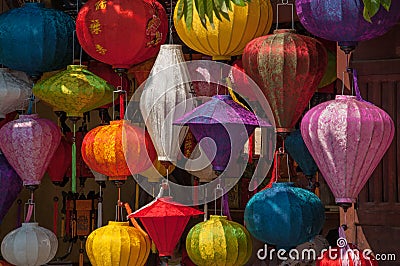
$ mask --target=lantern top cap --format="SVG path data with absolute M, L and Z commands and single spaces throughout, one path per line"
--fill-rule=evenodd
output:
M 108 225 L 124 226 L 129 226 L 129 222 L 120 222 L 114 221 L 110 221 L 109 220 Z
M 19 115 L 19 119 L 24 119 L 35 118 L 39 118 L 39 115 L 37 114 L 27 114 L 23 115 Z
M 336 95 L 335 100 L 344 100 L 355 99 L 353 100 L 357 99 L 357 97 L 352 95 Z
M 273 31 L 273 34 L 288 33 L 296 33 L 296 30 L 294 29 L 277 29 Z
M 292 182 L 274 182 L 273 184 L 272 182 L 272 187 L 276 187 L 274 188 L 281 187 L 294 187 L 294 183 Z
M 22 222 L 21 227 L 38 227 L 39 226 L 37 222 L 29 222 L 27 223 L 23 223 Z
M 37 7 L 44 8 L 45 6 L 45 4 L 44 3 L 36 2 L 25 2 L 23 5 L 23 7 Z
M 160 46 L 160 49 L 177 49 L 181 50 L 182 49 L 182 45 L 176 44 L 164 44 Z
M 87 66 L 83 65 L 68 65 L 67 68 L 67 70 L 78 70 L 87 69 Z
M 227 220 L 227 216 L 214 215 L 210 215 L 210 220 Z

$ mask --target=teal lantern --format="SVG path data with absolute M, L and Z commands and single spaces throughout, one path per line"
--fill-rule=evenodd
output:
M 12 69 L 26 72 L 29 76 L 39 78 L 42 73 L 51 71 L 61 69 L 72 63 L 72 58 L 73 36 L 75 28 L 75 24 L 72 18 L 64 12 L 53 9 L 45 8 L 43 3 L 26 3 L 20 8 L 12 9 L 0 15 L 0 63 Z
M 310 191 L 300 188 L 294 187 L 293 183 L 273 183 L 272 187 L 261 191 L 254 195 L 249 201 L 245 209 L 244 218 L 247 229 L 254 237 L 268 244 L 277 246 L 277 248 L 282 248 L 289 249 L 310 240 L 321 231 L 325 218 L 325 214 L 323 205 L 318 197 Z

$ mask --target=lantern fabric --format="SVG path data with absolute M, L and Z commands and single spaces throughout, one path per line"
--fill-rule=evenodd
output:
M 68 117 L 83 117 L 83 113 L 99 107 L 112 101 L 114 88 L 104 80 L 87 70 L 87 67 L 82 65 L 69 65 L 66 70 L 39 82 L 33 86 L 33 92 L 35 96 L 52 106 L 56 111 L 65 111 Z
M 58 147 L 61 137 L 61 131 L 55 123 L 47 119 L 41 118 L 36 114 L 30 115 L 20 115 L 19 119 L 9 122 L 0 129 L 0 148 L 10 164 L 15 170 L 23 181 L 23 186 L 39 185 L 50 162 L 50 161 Z
M 217 149 L 214 157 L 214 143 L 208 139 L 204 140 L 201 144 L 202 148 L 211 162 L 215 171 L 223 171 L 231 160 L 236 160 L 240 154 L 240 152 L 248 138 L 257 126 L 270 126 L 270 124 L 256 117 L 255 114 L 245 109 L 237 103 L 228 95 L 215 95 L 211 100 L 196 108 L 192 111 L 177 119 L 174 123 L 182 125 L 188 125 L 191 131 L 199 143 L 201 139 L 208 137 L 214 140 Z
M 88 70 L 106 81 L 114 87 L 115 88 L 124 90 L 129 96 L 130 90 L 130 82 L 127 76 L 125 75 L 120 75 L 116 72 L 113 70 L 111 66 L 97 61 L 90 61 L 88 64 Z M 113 103 L 109 103 L 111 104 L 107 104 L 100 107 L 98 108 L 108 108 L 113 106 Z M 118 97 L 116 97 L 115 104 L 117 105 L 119 101 Z
M 377 260 L 369 254 L 365 254 L 360 250 L 353 244 L 349 243 L 349 247 L 351 250 L 347 252 L 348 260 L 345 260 L 345 255 L 341 253 L 341 248 L 330 248 L 329 252 L 325 252 L 322 254 L 322 258 L 318 258 L 315 265 L 318 266 L 341 266 L 346 265 L 353 266 L 357 265 L 358 266 L 377 266 L 379 265 Z
M 56 235 L 48 229 L 39 226 L 38 223 L 22 223 L 22 226 L 8 233 L 4 238 L 1 245 L 1 251 L 2 255 L 8 262 L 17 266 L 39 266 L 45 264 L 55 257 L 58 247 L 58 241 Z
M 27 105 L 32 92 L 31 86 L 26 82 L 14 76 L 10 70 L 6 68 L 0 68 L 0 119 L 5 118 L 6 114 L 7 114 L 16 110 L 20 110 L 24 109 Z
M 332 192 L 335 197 L 336 203 L 341 204 L 350 204 L 355 201 L 359 193 L 379 163 L 392 141 L 395 130 L 393 121 L 386 112 L 370 103 L 357 100 L 355 96 L 337 95 L 335 100 L 328 101 L 320 104 L 308 111 L 302 120 L 301 127 L 301 131 L 304 141 Z
M 71 144 L 67 141 L 65 137 L 62 137 L 57 149 L 52 157 L 47 169 L 47 172 L 53 184 L 57 185 L 61 185 L 64 183 L 65 175 L 68 169 L 71 165 L 72 161 L 71 152 L 72 154 L 72 148 Z
M 290 135 L 286 137 L 285 142 L 285 148 L 289 155 L 297 162 L 303 173 L 307 176 L 313 176 L 317 173 L 318 168 L 313 158 L 304 142 L 303 138 L 299 129 L 295 131 L 290 133 Z
M 75 24 L 72 18 L 64 12 L 53 9 L 45 8 L 43 3 L 32 3 L 27 2 L 22 7 L 12 9 L 0 15 L 0 63 L 12 69 L 26 72 L 30 76 L 40 76 L 43 72 L 47 72 L 64 68 L 72 61 L 73 36 L 75 28 Z
M 250 84 L 249 77 L 245 72 L 242 61 L 241 59 L 238 59 L 233 62 L 232 67 L 230 74 L 229 74 L 232 81 L 234 90 L 241 95 L 241 96 L 246 98 L 251 101 L 257 101 L 257 97 Z
M 129 215 L 128 218 L 134 217 L 140 219 L 150 237 L 154 242 L 157 248 L 160 257 L 168 256 L 172 256 L 174 249 L 180 238 L 191 216 L 201 215 L 203 212 L 193 208 L 174 202 L 171 197 L 163 197 L 161 198 L 157 198 L 147 205 Z
M 187 112 L 192 110 L 194 106 L 190 84 L 190 79 L 188 71 L 185 64 L 181 45 L 162 45 L 153 67 L 144 87 L 143 93 L 140 98 L 140 109 L 148 131 L 158 155 L 158 160 L 176 162 L 178 154 L 180 151 L 180 146 L 187 132 L 187 128 L 183 128 L 173 125 L 173 121 Z
M 148 169 L 139 174 L 147 178 L 149 182 L 159 182 L 163 177 L 167 176 L 167 170 L 168 168 L 168 174 L 170 174 L 174 171 L 175 167 L 176 166 L 172 164 L 168 165 L 167 169 L 165 167 L 160 161 L 156 158 Z
M 250 258 L 252 253 L 252 240 L 248 231 L 240 224 L 232 221 L 228 221 L 226 216 L 211 215 L 209 220 L 197 224 L 190 230 L 186 239 L 186 249 L 190 258 L 196 265 L 203 266 L 217 266 L 221 265 L 230 266 L 236 266 L 245 265 Z
M 325 72 L 327 65 L 327 54 L 325 49 L 321 43 L 315 39 L 305 36 L 297 34 L 292 30 L 282 29 L 284 30 L 275 30 L 273 34 L 260 37 L 248 43 L 244 51 L 242 60 L 245 71 L 258 85 L 271 106 L 275 119 L 277 132 L 289 132 L 293 130 L 296 123 L 300 117 L 312 96 L 316 90 Z
M 89 131 L 84 137 L 81 149 L 82 157 L 84 161 L 92 170 L 110 177 L 110 179 L 126 179 L 126 176 L 139 173 L 150 167 L 153 158 L 149 158 L 146 148 L 150 140 L 146 140 L 144 130 L 136 126 L 132 125 L 129 121 L 123 120 L 116 121 L 111 121 L 110 125 L 100 126 Z
M 140 0 L 136 1 L 122 0 L 115 1 L 107 0 L 108 1 L 89 0 L 79 11 L 76 22 L 76 31 L 78 39 L 83 49 L 92 57 L 104 63 L 109 64 L 114 68 L 128 69 L 132 65 L 140 63 L 152 57 L 159 51 L 160 45 L 164 43 L 166 39 L 168 30 L 168 23 L 166 13 L 161 4 L 155 0 Z
M 8 162 L 4 155 L 0 152 L 0 224 L 10 208 L 17 197 L 22 188 L 22 181 L 18 175 Z
M 254 237 L 268 244 L 275 245 L 279 248 L 291 248 L 308 241 L 319 233 L 323 226 L 325 219 L 325 209 L 319 198 L 311 192 L 300 188 L 294 187 L 293 183 L 273 183 L 271 188 L 264 189 L 253 196 L 246 205 L 244 216 L 244 220 L 247 228 Z
M 372 17 L 370 22 L 366 21 L 363 16 L 363 10 L 364 6 L 362 0 L 346 1 L 348 0 L 326 0 L 322 5 L 319 1 L 309 0 L 296 0 L 296 11 L 302 25 L 311 33 L 316 36 L 333 41 L 339 42 L 339 46 L 356 46 L 357 42 L 372 39 L 385 34 L 392 26 L 396 25 L 400 17 L 400 1 L 393 1 L 388 12 L 381 7 L 377 14 Z
M 214 16 L 212 27 L 207 20 L 207 29 L 203 26 L 196 9 L 193 10 L 193 16 L 192 29 L 188 29 L 183 19 L 178 20 L 177 15 L 178 9 L 182 0 L 179 0 L 175 8 L 174 15 L 174 24 L 178 35 L 183 42 L 192 49 L 204 54 L 212 56 L 214 60 L 230 60 L 230 57 L 242 54 L 244 48 L 248 42 L 257 37 L 264 35 L 268 33 L 272 24 L 273 13 L 270 1 L 266 0 L 256 0 L 248 2 L 245 6 L 232 5 L 232 9 L 228 10 L 229 20 L 224 18 L 221 21 Z
M 144 235 L 137 229 L 135 227 L 129 226 L 129 222 L 117 222 L 109 221 L 108 225 L 98 228 L 89 235 L 86 242 L 86 251 L 90 261 L 93 266 L 109 265 L 124 266 L 141 266 L 145 264 L 150 251 L 146 247 L 146 240 Z

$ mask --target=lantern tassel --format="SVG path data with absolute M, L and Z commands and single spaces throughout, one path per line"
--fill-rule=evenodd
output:
M 76 193 L 76 138 L 76 122 L 74 122 L 73 125 L 73 136 L 72 153 L 72 167 L 71 174 L 72 184 L 72 188 L 71 186 L 72 193 Z

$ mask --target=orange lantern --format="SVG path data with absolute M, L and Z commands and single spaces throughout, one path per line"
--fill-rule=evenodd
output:
M 83 141 L 81 149 L 82 157 L 86 164 L 93 170 L 99 173 L 109 176 L 109 180 L 125 180 L 128 175 L 139 173 L 149 168 L 155 158 L 155 153 L 148 152 L 146 146 L 152 145 L 148 135 L 146 137 L 144 130 L 136 126 L 132 125 L 129 121 L 122 120 L 111 121 L 110 125 L 100 126 L 93 129 L 86 134 Z

